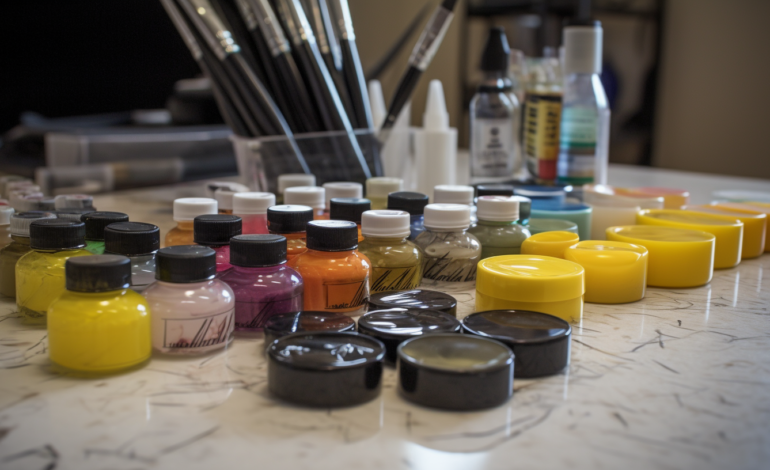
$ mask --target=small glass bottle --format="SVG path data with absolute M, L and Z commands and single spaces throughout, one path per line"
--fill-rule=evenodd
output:
M 105 250 L 104 235 L 104 229 L 109 225 L 113 223 L 126 222 L 130 219 L 126 213 L 116 212 L 94 211 L 96 212 L 90 212 L 81 216 L 81 220 L 85 225 L 85 233 L 86 245 L 85 249 L 92 253 L 98 255 L 103 254 Z
M 35 221 L 30 226 L 30 252 L 21 257 L 16 265 L 16 303 L 23 322 L 27 324 L 46 325 L 46 312 L 51 303 L 65 291 L 65 264 L 68 258 L 93 255 L 85 249 L 85 230 L 84 223 L 57 219 L 45 219 Z
M 228 215 L 233 214 L 234 210 L 234 195 L 239 193 L 240 191 L 236 190 L 220 188 L 214 192 L 214 198 L 217 202 L 218 206 L 218 213 Z
M 220 273 L 216 276 L 231 287 L 235 296 L 235 329 L 241 331 L 261 331 L 268 319 L 278 314 L 298 312 L 303 308 L 303 281 L 298 272 L 286 264 L 286 238 L 280 235 L 267 235 L 242 235 L 234 237 L 231 241 L 231 269 Z
M 325 213 L 328 215 L 331 209 L 330 204 L 331 199 L 336 198 L 363 198 L 363 185 L 355 182 L 329 182 L 322 185 L 325 191 Z
M 369 295 L 370 262 L 365 256 L 356 250 L 358 245 L 357 226 L 353 222 L 327 220 L 329 221 L 312 221 L 307 224 L 307 251 L 290 261 L 289 265 L 297 270 L 303 278 L 305 289 L 303 302 L 305 311 L 333 311 L 353 316 L 362 315 L 365 311 Z
M 289 188 L 284 191 L 284 204 L 289 205 L 302 205 L 312 207 L 314 214 L 314 220 L 319 220 L 328 219 L 328 214 L 325 213 L 325 191 L 323 187 L 311 186 L 297 186 Z
M 276 198 L 274 194 L 266 192 L 244 192 L 233 195 L 233 214 L 242 218 L 242 234 L 267 234 L 267 212 L 268 208 L 275 205 Z
M 474 234 L 482 246 L 481 259 L 494 256 L 520 254 L 522 242 L 531 235 L 527 228 L 516 223 L 519 217 L 519 202 L 514 196 L 480 196 L 477 202 L 478 211 L 477 212 L 478 222 L 469 229 L 469 233 Z
M 429 199 L 427 195 L 417 192 L 412 192 L 402 191 L 388 194 L 388 210 L 404 211 L 410 214 L 410 234 L 408 240 L 413 241 L 418 235 L 424 231 L 424 208 L 429 203 Z
M 364 213 L 362 219 L 362 230 L 365 238 L 359 245 L 358 250 L 368 258 L 371 266 L 370 284 L 370 294 L 383 292 L 408 290 L 417 288 L 421 284 L 423 255 L 422 250 L 406 238 L 410 233 L 410 218 L 409 213 L 403 211 L 385 210 L 372 210 Z
M 156 282 L 150 285 L 143 293 L 148 302 L 152 316 L 152 348 L 161 353 L 176 355 L 189 355 L 204 354 L 226 347 L 233 339 L 235 298 L 232 289 L 225 283 L 215 278 L 216 270 L 216 252 L 210 248 L 194 245 L 161 248 L 156 255 Z
M 360 243 L 363 239 L 361 232 L 361 217 L 364 212 L 371 210 L 371 203 L 368 199 L 362 198 L 333 198 L 330 202 L 330 212 L 329 214 L 330 220 L 342 220 L 356 223 L 358 228 L 358 240 Z
M 466 205 L 470 207 L 471 221 L 472 223 L 476 221 L 476 207 L 474 204 L 474 189 L 472 186 L 462 185 L 437 185 L 434 189 L 433 203 L 440 204 L 457 204 Z
M 374 177 L 368 179 L 366 182 L 366 198 L 370 200 L 372 205 L 372 209 L 376 210 L 387 209 L 387 199 L 389 194 L 395 192 L 403 191 L 403 180 L 399 178 L 387 177 Z
M 11 243 L 0 251 L 0 294 L 12 298 L 16 298 L 16 281 L 15 270 L 18 260 L 24 255 L 31 251 L 29 233 L 29 227 L 31 223 L 37 220 L 52 219 L 56 217 L 53 213 L 45 212 L 29 212 L 25 213 L 16 213 L 11 216 L 10 223 Z
M 168 232 L 165 237 L 165 246 L 190 245 L 194 244 L 194 218 L 200 215 L 213 214 L 217 214 L 218 206 L 216 200 L 208 198 L 181 198 L 174 200 L 173 206 L 173 219 L 177 222 L 177 226 Z
M 313 221 L 313 210 L 311 207 L 298 205 L 277 205 L 269 208 L 267 213 L 269 233 L 274 234 L 283 235 L 287 240 L 287 260 L 290 261 L 297 256 L 307 251 L 306 240 L 306 229 L 308 222 Z
M 155 279 L 156 266 L 155 257 L 160 245 L 160 232 L 158 227 L 152 224 L 133 222 L 121 222 L 109 225 L 104 231 L 105 243 L 105 253 L 117 254 L 129 257 L 131 264 L 131 273 L 130 288 L 141 294 Z
M 238 217 L 233 215 L 219 214 L 203 215 L 199 216 L 194 219 L 194 240 L 196 244 L 212 248 L 216 253 L 217 273 L 230 268 L 230 238 L 242 234 L 242 220 Z
M 11 217 L 15 212 L 12 206 L 0 206 L 0 249 L 4 248 L 12 242 L 10 227 L 10 223 Z
M 424 251 L 423 280 L 422 285 L 433 287 L 445 287 L 468 288 L 475 286 L 476 272 L 476 267 L 481 255 L 481 246 L 477 238 L 467 232 L 470 225 L 470 207 L 466 205 L 454 204 L 429 204 L 425 209 L 425 231 L 417 237 L 414 242 Z
M 47 323 L 49 355 L 55 371 L 87 377 L 98 377 L 124 372 L 142 367 L 149 362 L 151 355 L 151 322 L 148 304 L 142 296 L 128 288 L 131 277 L 131 263 L 126 257 L 115 255 L 101 255 L 67 259 L 66 266 L 66 290 L 49 306 Z

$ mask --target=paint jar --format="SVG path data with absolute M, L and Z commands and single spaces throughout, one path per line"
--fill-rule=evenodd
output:
M 199 245 L 210 247 L 216 252 L 216 258 L 217 272 L 225 271 L 231 267 L 230 260 L 230 241 L 233 236 L 241 235 L 242 229 L 242 220 L 238 217 L 233 215 L 219 214 L 197 216 L 194 220 L 194 242 Z
M 404 211 L 410 214 L 410 233 L 408 240 L 414 240 L 418 235 L 424 231 L 424 207 L 428 204 L 429 200 L 428 196 L 424 194 L 416 192 L 411 192 L 401 191 L 392 193 L 388 195 L 388 210 Z
M 240 235 L 232 238 L 230 248 L 230 261 L 232 268 L 216 276 L 229 285 L 235 296 L 235 329 L 241 331 L 261 331 L 267 320 L 276 315 L 286 313 L 299 312 L 303 305 L 303 281 L 298 272 L 286 265 L 286 239 L 282 235 Z
M 438 185 L 434 187 L 433 200 L 432 202 L 438 204 L 458 204 L 470 206 L 470 217 L 471 223 L 476 222 L 476 207 L 474 204 L 474 187 L 465 185 Z
M 606 205 L 600 203 L 592 205 L 591 231 L 590 240 L 606 240 L 606 229 L 613 226 L 630 225 L 635 224 L 636 216 L 637 212 L 642 209 L 638 206 L 626 207 Z
M 579 237 L 575 233 L 562 231 L 550 231 L 533 235 L 525 240 L 522 244 L 521 254 L 546 256 L 563 259 L 566 249 L 574 245 L 579 242 Z
M 733 267 L 740 263 L 744 225 L 737 217 L 700 213 L 682 210 L 664 210 L 642 210 L 637 215 L 637 224 L 644 225 L 651 225 L 702 231 L 713 234 L 716 238 L 714 257 L 714 268 L 717 269 Z
M 78 222 L 82 220 L 82 216 L 96 211 L 92 208 L 66 208 L 53 211 L 57 218 Z
M 476 299 L 475 310 L 479 312 L 490 310 L 526 310 L 550 314 L 571 322 L 580 322 L 583 311 L 583 294 L 585 293 L 584 268 L 573 262 L 547 256 L 525 255 L 521 254 L 496 257 L 483 260 L 479 263 L 476 290 Z
M 281 235 L 287 239 L 287 260 L 290 261 L 299 255 L 307 251 L 306 242 L 306 231 L 307 223 L 313 220 L 313 209 L 307 206 L 287 205 L 277 205 L 269 208 L 267 213 L 269 233 Z
M 371 266 L 371 273 L 369 278 L 370 294 L 383 292 L 398 291 L 414 289 L 420 285 L 422 278 L 423 253 L 413 242 L 406 239 L 410 232 L 409 225 L 409 214 L 403 211 L 379 210 L 374 210 L 363 213 L 363 232 L 364 238 L 357 250 L 369 259 Z
M 329 218 L 332 220 L 340 220 L 353 222 L 357 224 L 358 230 L 358 239 L 360 243 L 363 239 L 363 236 L 361 232 L 362 214 L 367 211 L 371 210 L 371 203 L 368 199 L 360 198 L 332 198 L 330 204 Z
M 299 311 L 301 312 L 280 314 L 268 318 L 264 325 L 265 346 L 267 347 L 277 339 L 294 333 L 311 332 L 319 333 L 322 332 L 355 332 L 356 326 L 355 320 L 343 314 L 335 312 L 329 312 Z
M 24 195 L 17 199 L 13 205 L 15 209 L 20 212 L 41 211 L 55 211 L 55 206 L 54 199 L 49 197 L 42 196 L 36 193 L 37 194 Z
M 182 198 L 174 200 L 173 206 L 173 218 L 177 223 L 176 227 L 170 230 L 166 235 L 165 240 L 165 246 L 190 245 L 194 244 L 194 218 L 200 215 L 217 214 L 217 201 L 210 198 Z
M 435 287 L 445 287 L 470 288 L 475 284 L 476 276 L 476 266 L 481 256 L 481 246 L 477 238 L 467 232 L 470 225 L 470 207 L 466 205 L 452 204 L 429 204 L 425 209 L 425 226 L 426 230 L 415 239 L 415 244 L 422 249 L 424 254 L 423 277 L 423 285 Z
M 327 220 L 329 221 L 312 221 L 307 224 L 307 251 L 290 261 L 289 265 L 298 271 L 303 278 L 305 290 L 304 295 L 304 311 L 330 311 L 344 313 L 351 316 L 357 316 L 365 311 L 369 295 L 369 278 L 371 270 L 368 258 L 356 250 L 358 245 L 357 228 L 353 222 Z
M 585 302 L 613 304 L 633 302 L 640 300 L 644 297 L 647 283 L 648 251 L 644 246 L 616 241 L 584 240 L 565 250 L 565 259 L 581 265 L 585 271 Z
M 103 254 L 105 250 L 104 233 L 104 229 L 112 223 L 125 222 L 129 221 L 129 215 L 119 212 L 111 212 L 98 211 L 85 214 L 81 217 L 81 221 L 85 224 L 86 249 L 93 254 Z
M 643 246 L 648 250 L 648 261 L 647 286 L 674 288 L 683 287 L 695 287 L 708 283 L 712 278 L 714 266 L 715 236 L 707 232 L 670 227 L 647 225 L 634 225 L 630 226 L 612 227 L 607 230 L 607 240 L 618 241 Z
M 701 206 L 685 206 L 686 210 L 703 213 L 724 216 L 728 216 L 732 218 L 736 218 L 743 223 L 744 228 L 742 242 L 741 259 L 746 259 L 755 258 L 761 255 L 765 250 L 765 244 L 767 235 L 767 226 L 769 217 L 766 214 L 758 212 L 743 212 L 731 210 L 727 208 L 721 208 L 711 205 L 703 205 Z
M 325 213 L 325 192 L 324 188 L 315 186 L 298 186 L 285 189 L 283 203 L 289 205 L 300 205 L 312 207 L 314 215 L 314 220 L 328 219 L 328 214 Z
M 505 403 L 513 394 L 514 356 L 510 349 L 500 342 L 479 336 L 450 334 L 431 334 L 417 337 L 403 342 L 398 348 L 398 389 L 402 397 L 411 402 L 427 407 L 459 411 L 467 411 L 491 408 Z
M 83 222 L 75 222 L 58 219 L 44 219 L 32 222 L 29 227 L 31 251 L 20 258 L 16 265 L 16 303 L 23 322 L 27 324 L 46 325 L 46 312 L 51 303 L 65 291 L 65 264 L 68 258 L 92 255 L 85 249 L 85 228 Z
M 432 290 L 417 289 L 413 290 L 396 292 L 388 292 L 371 295 L 368 307 L 368 311 L 381 310 L 395 308 L 418 309 L 425 309 L 439 311 L 450 315 L 456 318 L 457 300 L 449 294 Z
M 482 196 L 477 199 L 477 214 L 478 222 L 471 227 L 468 232 L 476 237 L 482 245 L 481 259 L 499 255 L 516 254 L 521 253 L 521 245 L 530 235 L 529 229 L 516 223 L 519 217 L 519 201 L 511 196 Z
M 130 288 L 139 293 L 143 292 L 147 287 L 155 281 L 156 265 L 155 256 L 160 247 L 160 231 L 158 227 L 152 224 L 133 222 L 120 222 L 109 225 L 104 231 L 105 243 L 105 253 L 127 256 L 130 260 L 131 270 Z
M 233 195 L 233 214 L 242 219 L 242 234 L 267 234 L 267 212 L 268 208 L 275 205 L 276 198 L 274 194 L 266 192 L 244 192 Z
M 0 177 L 0 197 L 7 197 L 9 188 L 12 183 L 20 183 L 22 182 L 30 185 L 34 185 L 34 182 L 27 178 L 21 176 L 15 175 L 8 175 Z
M 48 310 L 48 339 L 49 355 L 55 371 L 89 377 L 110 375 L 140 368 L 149 362 L 151 355 L 151 323 L 148 305 L 144 297 L 128 288 L 131 277 L 131 263 L 128 258 L 116 255 L 94 256 L 71 258 L 66 263 L 66 291 L 52 303 Z
M 330 201 L 334 198 L 354 198 L 356 199 L 363 198 L 363 185 L 355 182 L 327 182 L 322 185 L 325 191 L 325 213 L 328 215 L 331 209 Z
M 663 209 L 670 209 L 675 210 L 682 209 L 685 205 L 689 204 L 689 192 L 685 190 L 671 188 L 655 187 L 621 188 L 615 187 L 615 193 L 620 195 L 634 197 L 662 197 L 664 201 Z
M 152 346 L 157 352 L 174 355 L 189 355 L 204 354 L 226 347 L 233 339 L 235 299 L 232 289 L 225 283 L 215 278 L 216 270 L 216 252 L 210 248 L 194 245 L 161 248 L 156 255 L 156 281 L 143 292 L 152 313 Z
M 93 198 L 91 195 L 83 194 L 68 194 L 66 195 L 59 195 L 54 198 L 55 204 L 55 208 L 57 211 L 65 209 L 90 209 L 95 210 L 93 206 Z
M 712 206 L 721 210 L 729 210 L 738 213 L 754 214 L 759 213 L 766 215 L 766 220 L 765 239 L 764 252 L 770 252 L 770 204 L 749 202 L 743 203 L 722 202 L 718 203 L 712 203 Z
M 387 177 L 373 177 L 366 180 L 366 198 L 370 200 L 372 204 L 372 209 L 376 210 L 387 209 L 388 197 L 390 193 L 403 191 L 403 180 L 399 178 Z
M 306 186 L 316 186 L 316 175 L 300 173 L 290 173 L 288 174 L 283 174 L 278 176 L 277 181 L 277 204 L 285 204 L 284 199 L 284 194 L 285 190 L 291 187 Z
M 590 239 L 591 231 L 591 222 L 592 210 L 591 206 L 583 204 L 565 203 L 561 204 L 545 203 L 538 203 L 538 201 L 534 201 L 531 216 L 534 219 L 542 218 L 567 220 L 575 223 L 578 227 L 578 234 L 581 240 L 586 240 Z
M 0 250 L 0 294 L 12 298 L 16 298 L 16 275 L 15 270 L 18 260 L 24 255 L 31 251 L 30 245 L 29 230 L 30 224 L 36 220 L 51 219 L 55 218 L 54 213 L 40 212 L 28 212 L 26 213 L 16 213 L 11 216 L 9 228 L 12 240 L 10 244 Z
M 530 219 L 529 223 L 527 226 L 532 236 L 543 232 L 558 231 L 564 231 L 573 233 L 577 235 L 578 231 L 577 225 L 573 222 L 565 220 L 555 219 Z
M 214 198 L 217 202 L 218 212 L 219 214 L 232 215 L 234 210 L 234 195 L 242 191 L 229 189 L 219 188 L 214 193 Z
M 14 207 L 6 206 L 0 206 L 0 249 L 4 248 L 12 242 L 10 227 L 10 223 L 11 217 L 15 212 Z

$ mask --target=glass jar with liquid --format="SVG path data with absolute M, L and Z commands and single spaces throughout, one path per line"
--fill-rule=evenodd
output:
M 360 244 L 358 250 L 366 256 L 371 262 L 370 289 L 371 294 L 383 292 L 409 290 L 414 289 L 419 286 L 422 279 L 422 271 L 423 253 L 414 243 L 406 239 L 410 232 L 410 225 L 409 214 L 403 211 L 381 210 L 365 212 L 362 217 L 362 232 L 365 238 Z
M 517 223 L 519 216 L 519 202 L 515 196 L 480 196 L 477 201 L 477 214 L 478 222 L 469 229 L 469 233 L 473 234 L 480 241 L 482 249 L 481 259 L 495 256 L 515 254 L 520 254 L 522 243 L 531 235 L 527 228 Z

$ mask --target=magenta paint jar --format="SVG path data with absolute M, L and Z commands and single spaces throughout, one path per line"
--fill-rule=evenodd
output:
M 230 238 L 242 234 L 242 219 L 236 215 L 216 214 L 209 214 L 195 217 L 194 222 L 194 242 L 199 245 L 210 247 L 216 252 L 216 268 L 217 272 L 221 272 L 230 268 Z
M 233 197 L 233 214 L 242 218 L 242 234 L 265 234 L 269 233 L 267 227 L 267 209 L 276 203 L 275 194 L 266 192 L 245 192 L 241 193 L 235 193 Z

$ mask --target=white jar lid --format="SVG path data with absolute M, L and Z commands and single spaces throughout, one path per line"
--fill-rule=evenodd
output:
M 330 209 L 330 200 L 333 198 L 363 198 L 363 185 L 355 182 L 328 182 L 323 184 L 323 188 L 325 189 L 325 208 Z
M 283 174 L 278 177 L 277 186 L 279 194 L 283 194 L 287 188 L 301 186 L 316 186 L 316 175 L 300 173 L 292 173 L 290 174 Z
M 71 208 L 89 208 L 93 207 L 93 198 L 91 195 L 81 194 L 70 194 L 66 195 L 59 195 L 54 198 L 55 210 Z
M 463 204 L 470 205 L 473 203 L 474 191 L 473 187 L 462 185 L 438 185 L 434 187 L 433 202 L 443 204 Z
M 215 199 L 205 198 L 182 198 L 174 200 L 173 206 L 173 219 L 176 221 L 191 221 L 196 217 L 200 215 L 214 214 L 218 214 L 218 204 Z
M 11 217 L 15 212 L 14 208 L 6 205 L 7 206 L 0 206 L 0 225 L 9 225 Z
M 233 195 L 233 214 L 241 215 L 266 214 L 268 208 L 275 205 L 276 201 L 275 195 L 273 193 L 265 192 L 240 192 Z
M 519 200 L 514 196 L 480 196 L 477 201 L 477 218 L 481 220 L 507 222 L 518 220 L 519 216 Z
M 429 229 L 446 230 L 458 230 L 467 229 L 470 225 L 470 206 L 462 204 L 430 204 L 425 207 L 424 214 L 424 226 Z
M 386 197 L 393 192 L 401 191 L 403 186 L 403 180 L 399 178 L 387 177 L 375 177 L 367 179 L 366 183 L 366 190 L 367 198 L 374 197 Z
M 312 207 L 316 209 L 323 208 L 325 207 L 325 192 L 324 188 L 315 186 L 296 186 L 285 189 L 284 193 L 284 204 L 291 205 L 303 205 Z
M 217 189 L 214 194 L 214 199 L 217 201 L 219 210 L 233 210 L 233 197 L 236 193 L 245 192 L 240 190 L 220 189 Z
M 9 230 L 12 235 L 25 237 L 29 237 L 30 227 L 31 223 L 37 220 L 48 219 L 52 219 L 56 218 L 56 214 L 49 212 L 28 212 L 26 213 L 17 213 L 12 215 L 10 219 L 10 225 Z
M 404 238 L 410 235 L 410 217 L 409 212 L 392 210 L 369 210 L 362 214 L 361 230 L 364 237 L 383 238 Z

